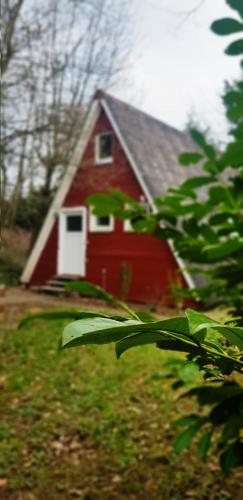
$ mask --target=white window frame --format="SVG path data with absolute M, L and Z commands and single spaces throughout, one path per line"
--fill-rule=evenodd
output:
M 114 217 L 111 215 L 109 215 L 110 219 L 110 223 L 108 227 L 107 225 L 102 226 L 98 224 L 97 223 L 97 218 L 100 217 L 93 214 L 90 211 L 89 216 L 89 228 L 90 232 L 95 233 L 108 233 L 113 232 L 114 228 Z
M 96 165 L 100 165 L 110 163 L 112 163 L 113 159 L 113 155 L 110 156 L 105 158 L 101 158 L 100 155 L 100 137 L 107 135 L 110 135 L 112 138 L 112 147 L 113 145 L 113 136 L 112 132 L 104 132 L 97 134 L 95 137 L 95 163 Z
M 130 219 L 126 219 L 125 221 L 124 219 L 124 223 L 123 226 L 124 232 L 131 233 L 135 232 L 135 231 L 132 226 Z

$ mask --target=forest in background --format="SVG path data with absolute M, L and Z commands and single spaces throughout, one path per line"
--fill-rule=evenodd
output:
M 51 0 L 47 3 L 39 0 L 3 0 L 2 10 L 3 22 L 2 58 L 1 67 L 3 80 L 2 87 L 2 225 L 10 227 L 16 224 L 26 229 L 38 228 L 69 162 L 80 134 L 86 110 L 97 88 L 110 89 L 119 88 L 124 82 L 132 48 L 131 9 L 128 1 L 96 0 Z

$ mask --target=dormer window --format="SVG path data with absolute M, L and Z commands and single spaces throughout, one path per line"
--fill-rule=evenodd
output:
M 95 156 L 96 164 L 100 164 L 111 163 L 113 158 L 113 140 L 112 133 L 108 132 L 106 133 L 102 133 L 97 135 L 95 141 Z

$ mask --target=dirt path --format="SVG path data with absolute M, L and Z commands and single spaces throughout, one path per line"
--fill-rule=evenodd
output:
M 118 309 L 103 301 L 92 297 L 80 297 L 75 295 L 59 297 L 46 295 L 19 287 L 7 287 L 5 293 L 0 298 L 0 325 L 7 325 L 7 329 L 15 328 L 19 322 L 20 318 L 27 314 L 35 314 L 47 309 L 68 309 L 73 308 L 98 311 L 108 314 L 118 312 Z M 157 308 L 156 313 L 157 317 L 168 317 L 177 314 L 181 314 L 181 311 L 172 310 L 164 307 L 164 308 Z M 128 304 L 136 310 L 145 310 L 149 311 L 148 306 L 141 304 Z M 120 314 L 125 313 L 121 309 Z
M 15 328 L 17 325 L 21 317 L 22 317 L 26 314 L 33 314 L 41 312 L 44 309 L 60 307 L 61 303 L 58 299 L 48 296 L 42 295 L 38 293 L 32 292 L 23 288 L 19 287 L 7 287 L 2 296 L 0 296 L 0 324 L 4 325 L 7 329 Z
M 52 305 L 56 303 L 60 303 L 60 300 L 56 298 L 35 292 L 19 287 L 7 287 L 4 295 L 0 297 L 0 310 L 9 306 L 22 305 L 20 304 L 27 305 L 32 305 L 47 304 Z
M 7 287 L 3 296 L 0 296 L 0 323 L 9 329 L 16 327 L 21 317 L 27 314 L 35 314 L 47 309 L 66 309 L 75 308 L 88 310 L 88 309 L 114 313 L 114 308 L 111 306 L 98 299 L 92 298 L 82 298 L 77 296 L 63 297 L 58 297 L 46 295 L 19 287 Z

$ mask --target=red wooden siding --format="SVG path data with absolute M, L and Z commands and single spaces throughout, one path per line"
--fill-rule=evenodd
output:
M 167 243 L 156 239 L 150 235 L 124 232 L 122 221 L 115 221 L 115 227 L 112 233 L 88 233 L 87 262 L 87 274 L 85 279 L 104 287 L 119 297 L 121 290 L 122 261 L 131 274 L 131 284 L 128 297 L 129 300 L 154 303 L 158 301 L 168 292 L 169 284 L 178 280 L 178 266 L 172 253 Z M 101 112 L 96 124 L 91 138 L 86 149 L 82 162 L 73 180 L 72 185 L 62 206 L 67 207 L 84 205 L 87 196 L 96 192 L 105 192 L 109 187 L 118 188 L 138 200 L 139 200 L 143 193 L 123 151 L 121 146 L 115 136 L 113 142 L 113 163 L 106 165 L 95 165 L 94 160 L 95 137 L 97 133 L 112 131 L 111 126 L 105 114 Z M 56 222 L 31 279 L 31 284 L 43 284 L 57 272 L 57 251 L 58 231 Z
M 57 260 L 58 224 L 56 220 L 43 251 L 42 252 L 37 264 L 35 268 L 32 276 L 30 282 L 31 285 L 43 285 L 49 279 L 56 274 L 57 266 Z

